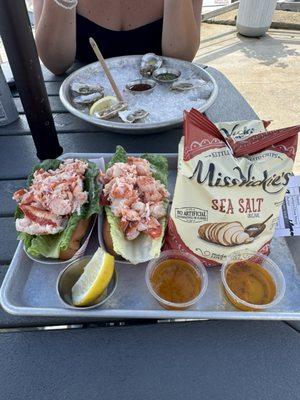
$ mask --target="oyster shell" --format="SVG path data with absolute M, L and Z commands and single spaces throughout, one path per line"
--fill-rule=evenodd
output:
M 205 84 L 199 88 L 199 92 L 201 92 L 201 98 L 208 99 L 210 96 L 214 88 L 214 86 L 212 82 L 205 82 Z
M 92 93 L 78 96 L 73 99 L 73 102 L 80 105 L 88 105 L 93 103 L 103 97 L 103 92 L 94 92 L 96 93 Z
M 128 105 L 126 102 L 118 102 L 106 108 L 101 111 L 93 113 L 95 114 L 93 115 L 100 119 L 104 119 L 106 120 L 111 119 L 118 115 L 119 112 L 127 109 Z
M 184 91 L 188 91 L 196 88 L 200 88 L 202 86 L 206 84 L 207 83 L 203 80 L 199 79 L 185 80 L 182 79 L 175 82 L 171 85 L 170 89 L 175 91 L 179 91 L 183 92 Z
M 86 95 L 94 93 L 102 93 L 104 92 L 104 88 L 100 85 L 95 84 L 91 84 L 76 82 L 72 82 L 70 86 L 70 88 L 74 96 L 82 95 Z
M 207 82 L 203 81 L 204 83 L 199 86 L 195 87 L 194 89 L 189 96 L 189 99 L 193 101 L 195 101 L 201 99 L 208 99 L 211 95 L 212 92 L 214 88 L 214 86 L 212 82 Z
M 142 58 L 141 64 L 140 67 L 140 74 L 145 77 L 151 77 L 153 72 L 157 69 L 160 68 L 163 62 L 162 58 L 153 53 L 146 53 Z
M 118 113 L 119 117 L 121 118 L 123 122 L 132 123 L 133 123 L 146 117 L 149 113 L 149 112 L 143 109 L 137 109 L 135 110 L 130 110 L 122 111 Z
M 174 82 L 170 88 L 171 90 L 176 91 L 187 91 L 193 89 L 193 83 L 192 83 L 189 81 L 176 81 L 178 82 Z

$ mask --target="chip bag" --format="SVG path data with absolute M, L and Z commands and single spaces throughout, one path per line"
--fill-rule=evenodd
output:
M 185 113 L 184 124 L 184 136 L 180 142 L 178 154 L 178 171 L 174 195 L 165 242 L 165 249 L 177 249 L 190 252 L 196 256 L 207 266 L 217 265 L 223 262 L 229 254 L 237 250 L 241 251 L 246 250 L 268 254 L 270 242 L 273 236 L 279 214 L 292 170 L 297 148 L 297 134 L 300 130 L 300 126 L 271 131 L 266 131 L 267 121 L 245 121 L 220 123 L 215 125 L 195 109 Z

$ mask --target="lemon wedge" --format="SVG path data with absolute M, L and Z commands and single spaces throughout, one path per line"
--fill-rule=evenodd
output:
M 94 302 L 105 290 L 109 284 L 114 272 L 114 257 L 103 250 L 100 246 L 91 259 L 85 267 L 83 273 L 72 288 L 72 301 L 75 306 L 86 306 Z
M 96 112 L 100 112 L 118 103 L 118 99 L 116 97 L 112 96 L 105 96 L 97 101 L 91 106 L 90 111 L 90 115 L 92 115 Z

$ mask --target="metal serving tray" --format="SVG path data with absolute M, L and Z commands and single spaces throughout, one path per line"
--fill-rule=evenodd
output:
M 77 317 L 106 319 L 147 318 L 221 319 L 284 320 L 300 320 L 300 266 L 296 267 L 291 254 L 283 238 L 275 238 L 272 243 L 271 257 L 281 268 L 286 280 L 286 293 L 283 300 L 276 306 L 263 312 L 243 312 L 236 309 L 226 300 L 221 284 L 219 267 L 208 268 L 208 288 L 206 293 L 199 303 L 187 310 L 181 311 L 171 311 L 163 309 L 148 292 L 144 278 L 146 263 L 135 266 L 128 264 L 115 263 L 118 276 L 118 286 L 113 297 L 102 306 L 88 310 L 81 309 L 75 310 L 66 308 L 56 293 L 56 281 L 59 273 L 66 266 L 57 264 L 47 265 L 36 262 L 27 257 L 20 242 L 1 288 L 0 298 L 3 308 L 9 313 L 17 315 L 34 316 Z M 169 190 L 173 192 L 176 176 L 177 154 L 165 154 L 169 161 Z M 71 153 L 63 155 L 63 158 L 85 158 L 94 159 L 103 156 L 106 162 L 110 159 L 111 154 L 90 154 Z M 85 254 L 92 254 L 98 245 L 97 229 L 95 229 Z
M 130 109 L 142 108 L 149 111 L 149 115 L 144 122 L 137 122 L 133 124 L 123 122 L 118 118 L 114 118 L 110 120 L 104 120 L 89 115 L 88 108 L 84 109 L 80 109 L 74 106 L 70 90 L 70 84 L 74 82 L 94 84 L 101 84 L 104 88 L 105 95 L 112 95 L 114 94 L 102 68 L 98 61 L 87 65 L 77 70 L 65 79 L 60 88 L 59 94 L 62 102 L 69 112 L 81 119 L 106 129 L 121 133 L 138 134 L 152 134 L 152 133 L 181 125 L 183 121 L 183 110 L 195 108 L 202 112 L 206 111 L 214 102 L 218 94 L 218 86 L 213 76 L 199 65 L 187 61 L 175 59 L 163 56 L 164 66 L 174 68 L 181 71 L 180 79 L 200 79 L 206 81 L 206 88 L 199 89 L 199 93 L 195 90 L 191 91 L 178 93 L 170 90 L 170 84 L 157 84 L 152 93 L 139 93 L 134 95 L 127 92 L 125 89 L 126 84 L 130 81 L 141 78 L 139 71 L 142 55 L 132 55 L 106 59 L 106 62 L 124 98 L 128 103 Z M 206 94 L 208 86 L 209 84 L 210 90 Z M 196 91 L 199 95 L 195 95 Z

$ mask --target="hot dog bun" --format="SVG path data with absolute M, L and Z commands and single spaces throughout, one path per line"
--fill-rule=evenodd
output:
M 108 220 L 106 216 L 106 214 L 104 214 L 103 221 L 103 239 L 105 246 L 107 252 L 116 257 L 117 255 L 117 254 L 114 250 L 113 243 L 110 231 L 110 228 Z
M 88 219 L 80 220 L 77 225 L 72 235 L 68 248 L 65 250 L 61 250 L 60 252 L 59 259 L 64 260 L 68 260 L 74 256 L 75 254 L 79 249 L 81 245 L 81 242 L 87 231 L 89 227 L 90 219 L 89 217 Z

